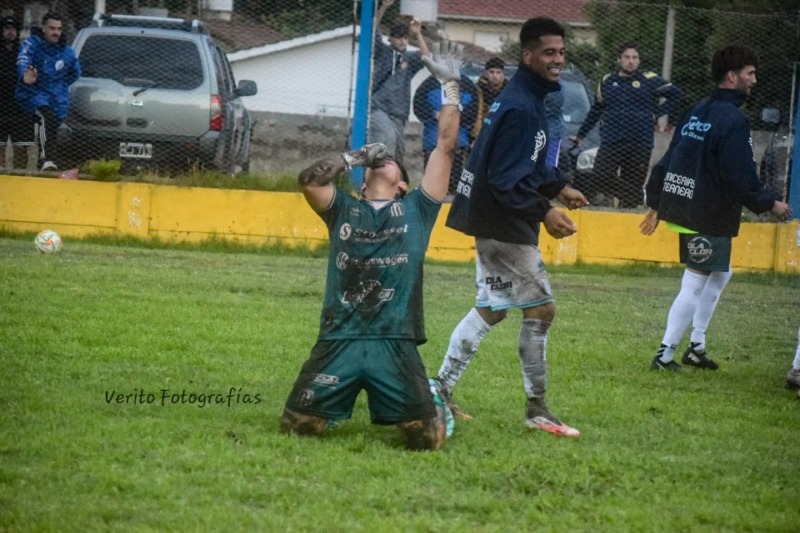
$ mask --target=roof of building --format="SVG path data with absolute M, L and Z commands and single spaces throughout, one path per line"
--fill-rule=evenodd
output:
M 563 22 L 585 24 L 589 22 L 587 18 L 583 13 L 583 8 L 590 0 L 446 0 L 438 0 L 438 16 L 447 19 L 480 19 L 488 22 L 505 21 L 520 22 L 534 16 L 548 16 Z

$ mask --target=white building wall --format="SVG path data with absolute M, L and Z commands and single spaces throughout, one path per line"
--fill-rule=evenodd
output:
M 270 45 L 256 49 L 239 51 L 228 55 L 236 80 L 249 79 L 257 82 L 258 92 L 255 96 L 243 98 L 247 108 L 254 111 L 323 116 L 348 117 L 348 101 L 350 105 L 349 114 L 353 114 L 358 45 L 353 52 L 351 33 L 339 30 L 327 33 L 331 38 L 304 38 Z M 412 93 L 430 73 L 424 68 L 412 79 Z M 411 113 L 411 120 L 417 120 Z
M 355 59 L 351 50 L 351 39 L 346 36 L 323 42 L 279 50 L 246 58 L 236 59 L 242 52 L 229 55 L 235 78 L 255 80 L 258 85 L 258 92 L 255 96 L 243 98 L 249 110 L 293 114 L 347 116 L 347 107 L 353 96 L 350 82 Z

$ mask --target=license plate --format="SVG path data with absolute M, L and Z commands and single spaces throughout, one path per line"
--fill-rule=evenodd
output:
M 148 159 L 152 158 L 153 152 L 152 144 L 148 143 L 125 142 L 121 142 L 119 148 L 119 154 L 121 158 L 127 158 Z

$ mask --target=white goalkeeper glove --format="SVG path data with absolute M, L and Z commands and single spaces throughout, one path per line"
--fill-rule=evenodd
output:
M 347 168 L 349 169 L 362 166 L 370 168 L 377 168 L 383 166 L 389 158 L 389 152 L 387 147 L 381 143 L 373 143 L 365 145 L 359 149 L 341 154 Z
M 464 46 L 444 39 L 441 43 L 437 42 L 432 44 L 432 54 L 421 58 L 429 70 L 440 82 L 443 88 L 442 105 L 449 105 L 460 106 L 460 99 L 459 88 Z

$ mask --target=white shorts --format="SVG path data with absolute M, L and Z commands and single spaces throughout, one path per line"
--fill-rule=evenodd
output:
M 507 243 L 491 239 L 476 238 L 477 259 L 476 264 L 476 282 L 477 288 L 476 307 L 489 307 L 493 310 L 536 307 L 553 301 L 552 292 L 540 251 L 537 246 Z

